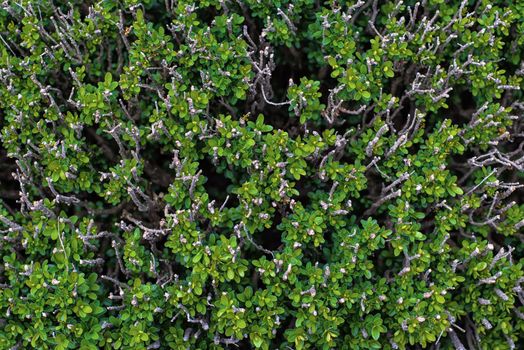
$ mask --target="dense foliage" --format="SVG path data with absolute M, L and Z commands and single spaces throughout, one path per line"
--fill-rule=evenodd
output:
M 0 298 L 0 349 L 454 349 L 514 349 L 524 342 L 524 96 L 524 2 L 493 0 L 320 1 L 306 0 L 100 0 L 5 0 L 0 9 Z

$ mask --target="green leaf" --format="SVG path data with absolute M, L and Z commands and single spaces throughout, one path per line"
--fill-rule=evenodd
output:
M 108 72 L 105 74 L 104 81 L 106 84 L 110 84 L 112 81 L 112 76 L 110 72 Z
M 261 347 L 263 343 L 263 339 L 256 335 L 251 338 L 253 345 L 257 348 Z
M 379 327 L 373 327 L 371 333 L 372 337 L 374 340 L 378 340 L 380 336 L 380 331 Z
M 485 269 L 487 267 L 487 263 L 483 261 L 479 263 L 478 263 L 475 268 L 477 271 L 481 271 Z
M 92 306 L 86 305 L 84 305 L 82 309 L 86 314 L 88 314 L 92 312 L 94 310 L 90 307 Z
M 458 195 L 462 195 L 464 193 L 462 189 L 463 188 L 459 188 L 461 187 L 455 185 L 454 187 L 453 185 L 453 189 L 454 193 L 456 193 Z
M 193 257 L 192 262 L 194 263 L 198 263 L 201 259 L 203 256 L 203 251 L 200 251 Z

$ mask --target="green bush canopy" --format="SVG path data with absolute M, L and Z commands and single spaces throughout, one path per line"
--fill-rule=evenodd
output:
M 480 0 L 357 0 L 160 0 L 5 0 L 0 8 L 0 349 L 190 349 L 320 349 L 522 349 L 524 333 L 524 1 Z

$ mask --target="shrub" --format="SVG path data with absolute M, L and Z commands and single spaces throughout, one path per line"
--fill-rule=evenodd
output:
M 106 0 L 100 1 L 19 0 L 3 2 L 0 12 L 0 147 L 0 255 L 0 349 L 439 349 L 513 349 L 524 342 L 524 205 L 523 96 L 524 4 L 520 1 L 462 0 L 353 1 Z

